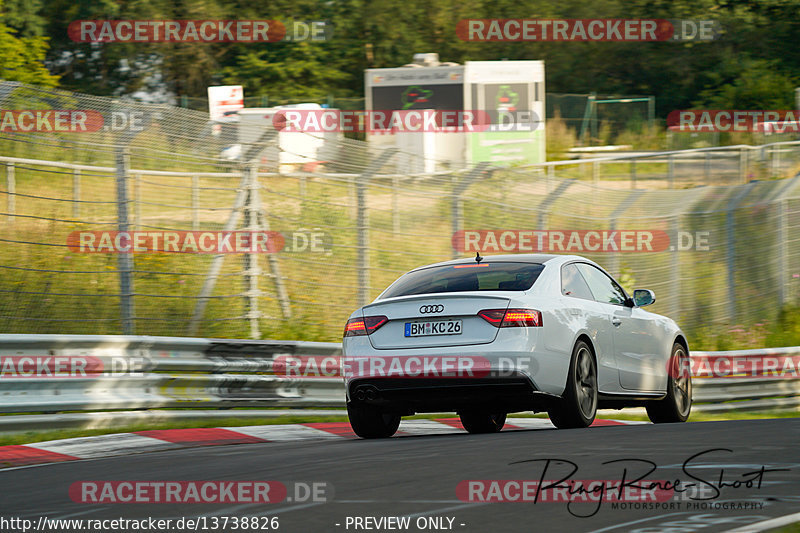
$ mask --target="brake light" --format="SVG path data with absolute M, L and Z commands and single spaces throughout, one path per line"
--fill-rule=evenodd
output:
M 508 309 L 506 313 L 501 327 L 541 327 L 542 323 L 542 317 L 540 311 L 529 309 Z
M 345 327 L 343 337 L 367 335 L 372 333 L 388 322 L 388 318 L 385 316 L 371 316 L 369 317 L 349 319 Z
M 515 309 L 491 309 L 481 310 L 477 315 L 496 327 L 542 327 L 542 316 L 539 310 L 517 308 Z

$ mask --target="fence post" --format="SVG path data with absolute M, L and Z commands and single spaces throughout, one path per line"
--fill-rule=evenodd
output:
M 370 290 L 369 261 L 369 215 L 367 207 L 367 190 L 369 181 L 389 160 L 395 153 L 395 149 L 387 148 L 369 164 L 363 173 L 355 179 L 356 199 L 356 224 L 358 233 L 357 238 L 357 261 L 358 283 L 358 305 L 362 306 L 368 303 Z
M 398 234 L 400 231 L 400 222 L 399 199 L 399 176 L 395 175 L 392 179 L 392 211 L 393 233 Z
M 778 274 L 778 298 L 781 308 L 788 303 L 789 298 L 787 286 L 789 267 L 789 248 L 788 244 L 789 220 L 789 215 L 788 202 L 786 198 L 786 193 L 794 187 L 800 178 L 797 176 L 791 179 L 787 179 L 776 196 L 778 204 L 778 229 L 776 237 L 777 241 L 779 261 Z
M 138 232 L 142 225 L 141 204 L 141 175 L 137 173 L 134 176 L 134 198 L 135 220 L 135 228 Z
M 133 255 L 129 253 L 118 253 L 118 262 L 120 285 L 120 301 L 122 332 L 126 335 L 132 335 L 136 332 L 134 326 L 133 277 Z M 129 172 L 129 153 L 127 148 L 117 147 L 116 152 L 116 176 L 117 210 L 118 232 L 127 233 L 129 229 L 127 180 Z
M 735 221 L 734 212 L 742 200 L 758 182 L 754 181 L 740 188 L 741 189 L 728 203 L 726 207 L 725 219 L 726 233 L 726 261 L 728 293 L 728 307 L 729 319 L 736 317 L 736 297 L 735 262 L 736 256 L 735 252 L 736 234 Z
M 73 200 L 72 213 L 74 218 L 80 218 L 80 208 L 81 186 L 81 173 L 80 169 L 75 168 L 73 172 Z
M 670 289 L 671 297 L 673 303 L 670 309 L 670 316 L 676 320 L 680 320 L 681 304 L 681 281 L 679 240 L 680 224 L 681 219 L 680 215 L 676 215 L 673 219 L 672 224 L 672 233 L 674 240 L 671 247 L 670 260 L 671 285 Z
M 7 208 L 9 225 L 13 225 L 15 222 L 15 197 L 16 193 L 15 188 L 15 164 L 10 162 L 6 164 L 7 196 Z
M 778 237 L 779 256 L 778 283 L 779 303 L 782 310 L 787 302 L 787 296 L 786 283 L 788 272 L 788 252 L 787 247 L 788 229 L 787 219 L 788 215 L 787 202 L 786 198 L 780 197 L 778 204 Z
M 645 190 L 636 190 L 629 193 L 627 197 L 620 203 L 608 217 L 610 221 L 609 231 L 613 234 L 617 228 L 617 220 L 644 194 Z M 610 255 L 607 269 L 615 276 L 620 276 L 620 254 L 618 251 Z
M 347 178 L 350 201 L 356 211 L 355 215 L 357 216 L 357 204 L 358 200 L 357 196 L 358 194 L 357 190 L 358 186 L 357 184 L 358 178 L 353 176 Z
M 453 191 L 451 201 L 451 225 L 452 231 L 451 240 L 457 233 L 463 229 L 463 202 L 461 198 L 461 193 L 458 189 L 457 177 L 452 175 Z M 452 247 L 451 256 L 453 259 L 457 259 L 460 255 L 458 250 L 454 247 Z
M 246 316 L 250 326 L 250 337 L 257 340 L 261 337 L 259 324 L 260 314 L 258 306 L 258 299 L 260 295 L 259 282 L 260 270 L 254 254 L 245 252 L 243 258 L 245 289 Z M 250 164 L 246 170 L 247 182 L 245 187 L 247 191 L 247 200 L 244 206 L 244 229 L 249 232 L 253 232 L 257 230 L 258 211 L 260 207 L 257 191 L 258 185 L 257 179 L 258 163 Z
M 196 303 L 193 315 L 187 328 L 189 335 L 196 335 L 207 304 L 213 291 L 221 270 L 225 255 L 223 252 L 215 255 L 211 263 Z M 251 196 L 249 186 L 251 179 L 249 166 L 241 165 L 242 177 L 238 191 L 228 219 L 222 231 L 226 233 L 233 231 L 236 227 L 240 216 Z M 243 155 L 242 160 L 254 166 L 254 175 L 252 179 L 257 179 L 258 164 L 259 154 L 272 143 L 277 143 L 277 130 L 269 129 L 264 132 L 247 150 Z
M 771 151 L 772 157 L 771 165 L 772 169 L 772 177 L 776 177 L 780 175 L 780 155 L 781 149 L 780 145 L 773 147 Z
M 213 259 L 196 302 L 194 312 L 187 330 L 189 335 L 196 335 L 200 325 L 200 321 L 203 317 L 207 303 L 210 298 L 213 291 L 224 261 L 225 254 L 216 254 Z M 246 201 L 248 192 L 247 185 L 247 168 L 241 167 L 242 175 L 242 179 L 233 205 L 228 219 L 222 231 L 227 233 L 235 229 L 241 213 Z
M 747 183 L 747 167 L 748 161 L 746 148 L 741 148 L 739 154 L 739 171 L 741 183 Z
M 674 188 L 674 156 L 669 154 L 668 159 L 668 186 L 670 189 Z
M 457 232 L 463 229 L 463 202 L 461 197 L 468 187 L 481 176 L 488 167 L 488 162 L 480 162 L 473 167 L 459 183 L 454 175 L 453 178 L 453 188 L 451 194 L 451 226 L 452 230 L 451 241 Z M 453 246 L 452 255 L 453 260 L 459 258 L 459 251 Z
M 199 228 L 199 176 L 193 174 L 192 179 L 191 204 L 192 204 L 192 229 L 196 232 Z

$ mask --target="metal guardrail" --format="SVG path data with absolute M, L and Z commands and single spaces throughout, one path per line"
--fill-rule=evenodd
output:
M 343 407 L 344 387 L 338 371 L 341 359 L 341 345 L 336 343 L 232 340 L 137 336 L 44 335 L 0 335 L 0 413 L 55 413 L 63 411 L 85 411 L 179 408 L 280 407 Z M 693 397 L 698 411 L 722 411 L 797 408 L 800 404 L 800 378 L 750 376 L 744 377 L 718 378 L 695 378 Z M 693 352 L 693 361 L 712 361 L 719 356 L 752 358 L 800 355 L 800 347 L 730 352 Z M 311 378 L 287 372 L 286 361 L 309 358 L 324 364 L 324 369 Z M 30 374 L 18 377 L 8 377 L 13 371 Z M 58 375 L 47 375 L 59 369 Z

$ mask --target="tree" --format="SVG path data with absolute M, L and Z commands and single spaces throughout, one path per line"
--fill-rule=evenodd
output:
M 8 81 L 15 81 L 51 87 L 57 86 L 59 78 L 50 74 L 45 67 L 44 62 L 48 47 L 48 41 L 47 37 L 35 36 L 19 37 L 13 29 L 5 24 L 5 11 L 2 0 L 0 0 L 0 59 L 0 79 Z

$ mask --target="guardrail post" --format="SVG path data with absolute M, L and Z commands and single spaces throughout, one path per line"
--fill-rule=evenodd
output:
M 199 176 L 193 174 L 192 179 L 191 199 L 192 219 L 192 229 L 196 232 L 199 228 Z
M 357 238 L 357 261 L 358 283 L 358 305 L 362 306 L 368 304 L 370 291 L 369 260 L 369 216 L 367 205 L 367 193 L 369 181 L 391 158 L 397 152 L 389 147 L 370 163 L 362 174 L 355 180 L 356 190 L 356 224 L 358 233 Z
M 132 253 L 118 253 L 118 264 L 120 284 L 120 301 L 122 333 L 126 335 L 134 335 L 133 270 L 134 266 Z M 129 229 L 127 180 L 130 166 L 129 161 L 129 152 L 127 148 L 119 147 L 116 150 L 116 183 L 118 231 L 122 233 L 127 233 Z
M 7 198 L 7 203 L 8 221 L 9 225 L 13 225 L 15 221 L 15 201 L 16 197 L 15 186 L 15 164 L 10 162 L 6 164 Z
M 73 196 L 72 213 L 73 217 L 77 219 L 80 215 L 80 208 L 81 186 L 81 173 L 80 169 L 73 169 Z

